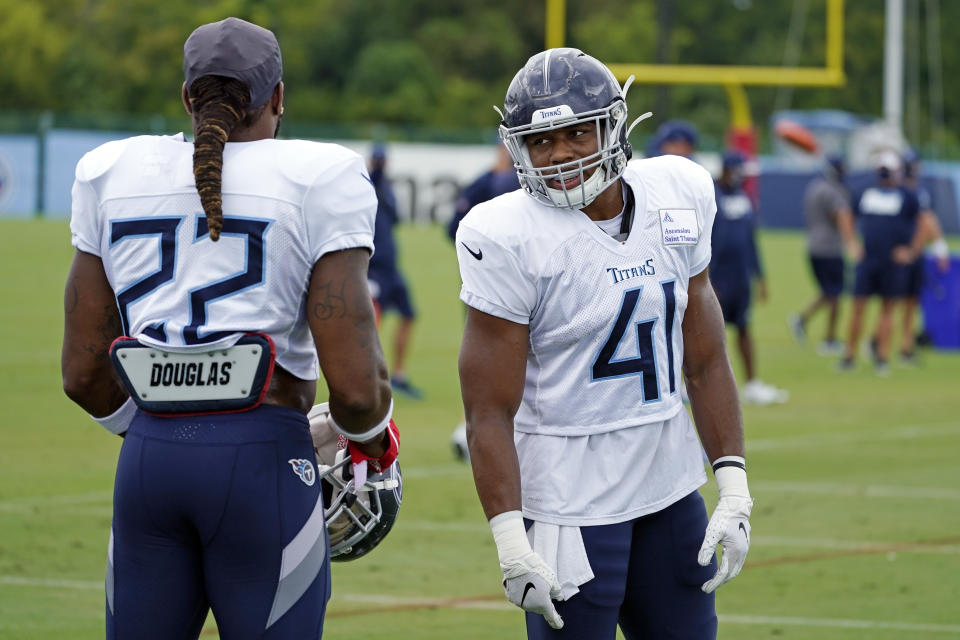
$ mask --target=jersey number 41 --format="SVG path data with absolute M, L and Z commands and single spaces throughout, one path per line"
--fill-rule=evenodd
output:
M 621 359 L 613 359 L 624 338 L 635 310 L 642 294 L 643 287 L 638 287 L 624 292 L 620 308 L 608 338 L 599 352 L 592 366 L 592 381 L 636 375 L 641 376 L 643 402 L 653 402 L 660 399 L 660 394 L 654 335 L 654 330 L 659 318 L 655 317 L 635 323 L 637 342 L 637 356 Z M 664 325 L 669 381 L 669 392 L 673 394 L 676 390 L 674 361 L 673 334 L 676 306 L 675 291 L 675 280 L 660 283 L 663 292 L 664 304 Z

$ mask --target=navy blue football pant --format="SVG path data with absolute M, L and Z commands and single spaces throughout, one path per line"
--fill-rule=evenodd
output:
M 895 263 L 892 259 L 867 257 L 857 264 L 855 273 L 854 296 L 860 297 L 879 296 L 886 299 L 902 297 L 906 293 L 908 268 L 902 265 Z
M 554 603 L 565 624 L 561 630 L 551 629 L 542 615 L 526 613 L 527 634 L 528 640 L 615 640 L 617 624 L 627 640 L 714 640 L 718 631 L 714 594 L 704 594 L 700 588 L 717 570 L 716 559 L 707 567 L 701 567 L 696 561 L 708 521 L 704 503 L 697 491 L 659 512 L 619 524 L 581 527 L 581 534 L 595 578 L 580 586 L 580 591 L 568 600 Z
M 291 409 L 265 405 L 247 412 L 193 417 L 154 417 L 138 412 L 126 436 L 119 457 L 114 493 L 114 511 L 106 579 L 108 640 L 161 640 L 198 638 L 209 608 L 214 612 L 221 640 L 320 638 L 330 587 L 329 551 L 319 481 L 316 477 L 315 457 L 306 416 Z
M 826 257 L 809 255 L 809 259 L 812 270 L 816 280 L 823 295 L 831 298 L 839 296 L 842 292 L 844 288 L 845 272 L 845 265 L 843 257 Z
M 404 318 L 416 318 L 416 312 L 413 306 L 405 279 L 398 269 L 370 268 L 368 274 L 368 279 L 374 283 L 376 293 L 373 297 L 379 305 L 383 313 L 395 310 Z
M 905 296 L 910 297 L 919 298 L 922 294 L 926 277 L 924 259 L 918 259 L 905 267 Z

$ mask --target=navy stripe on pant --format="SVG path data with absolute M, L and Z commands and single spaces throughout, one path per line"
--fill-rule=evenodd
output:
M 714 594 L 704 594 L 700 588 L 717 570 L 715 558 L 709 567 L 700 567 L 696 558 L 708 523 L 704 502 L 698 492 L 694 492 L 659 512 L 623 523 L 581 527 L 581 533 L 591 567 L 595 575 L 594 579 L 580 586 L 580 592 L 564 602 L 554 602 L 565 623 L 561 630 L 550 629 L 542 615 L 526 613 L 528 640 L 614 640 L 618 624 L 627 640 L 713 640 L 718 632 Z
M 303 461 L 316 464 L 306 416 L 290 409 L 263 405 L 249 412 L 197 417 L 154 417 L 138 412 L 126 436 L 119 457 L 114 494 L 114 515 L 107 575 L 107 639 L 144 639 L 197 638 L 209 610 L 213 610 L 222 640 L 253 638 L 320 638 L 330 587 L 329 553 L 320 487 L 315 468 L 305 472 Z

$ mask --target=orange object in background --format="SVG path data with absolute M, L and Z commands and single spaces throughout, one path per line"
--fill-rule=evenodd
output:
M 809 129 L 798 123 L 786 119 L 782 119 L 777 121 L 774 128 L 776 133 L 781 139 L 811 154 L 817 153 L 819 149 L 819 145 L 815 136 Z

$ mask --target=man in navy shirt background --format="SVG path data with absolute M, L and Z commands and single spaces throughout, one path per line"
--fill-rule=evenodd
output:
M 393 341 L 393 359 L 391 370 L 391 385 L 393 389 L 413 399 L 422 399 L 422 391 L 410 383 L 405 370 L 406 356 L 416 316 L 406 281 L 397 264 L 397 251 L 393 233 L 394 227 L 398 221 L 396 198 L 390 181 L 386 174 L 386 149 L 380 143 L 374 145 L 369 163 L 370 178 L 375 188 L 378 201 L 374 234 L 374 252 L 370 259 L 368 276 L 371 294 L 374 299 L 378 323 L 384 314 L 392 310 L 400 314 L 400 319 Z
M 737 151 L 728 151 L 723 156 L 722 173 L 716 184 L 717 212 L 712 232 L 710 278 L 721 306 L 725 322 L 736 327 L 738 349 L 744 369 L 745 379 L 741 395 L 743 402 L 762 405 L 785 402 L 788 398 L 788 392 L 763 382 L 757 377 L 755 348 L 749 328 L 752 283 L 756 279 L 758 298 L 766 300 L 767 291 L 755 238 L 757 221 L 753 203 L 743 187 L 745 157 Z
M 495 162 L 492 168 L 478 177 L 462 191 L 455 204 L 454 214 L 447 226 L 447 232 L 450 239 L 455 240 L 457 230 L 460 222 L 473 207 L 500 195 L 519 189 L 519 183 L 513 162 L 503 144 L 498 142 Z
M 860 258 L 856 268 L 853 306 L 848 339 L 840 366 L 841 370 L 853 369 L 857 346 L 861 336 L 865 307 L 871 296 L 881 297 L 881 306 L 875 335 L 876 343 L 873 352 L 875 370 L 878 375 L 886 375 L 890 372 L 888 362 L 894 305 L 906 293 L 909 264 L 916 258 L 923 246 L 918 227 L 919 203 L 915 192 L 900 184 L 902 165 L 900 155 L 889 149 L 876 154 L 875 162 L 877 173 L 875 184 L 861 191 L 854 199 L 853 209 L 862 241 L 861 248 L 853 238 L 846 238 L 852 254 Z
M 518 190 L 520 186 L 515 167 L 506 147 L 498 140 L 494 165 L 463 189 L 455 204 L 454 214 L 447 226 L 447 232 L 450 239 L 455 242 L 456 235 L 460 222 L 474 206 L 503 194 Z M 469 454 L 466 437 L 466 422 L 461 422 L 455 428 L 451 436 L 451 443 L 455 456 L 462 461 L 469 462 Z
M 653 157 L 664 155 L 677 155 L 691 159 L 697 147 L 698 135 L 695 125 L 685 120 L 677 119 L 671 119 L 661 124 L 650 140 L 646 149 L 646 157 Z
M 914 150 L 908 150 L 903 155 L 903 186 L 915 193 L 918 201 L 919 212 L 915 223 L 921 230 L 923 244 L 929 244 L 939 270 L 945 273 L 949 268 L 949 251 L 941 229 L 937 215 L 933 209 L 931 193 L 919 183 L 920 157 Z M 900 359 L 902 364 L 915 364 L 917 360 L 915 349 L 917 336 L 915 326 L 915 321 L 925 279 L 925 262 L 919 252 L 914 261 L 908 265 L 903 303 L 902 320 L 902 332 L 900 346 Z

